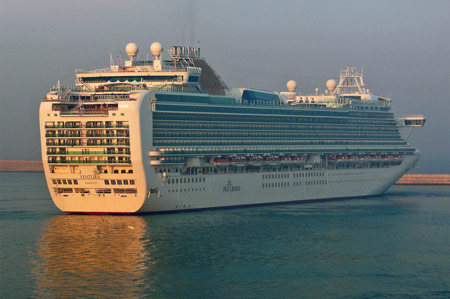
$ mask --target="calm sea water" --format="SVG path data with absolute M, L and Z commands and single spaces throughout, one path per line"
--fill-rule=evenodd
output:
M 91 297 L 218 298 L 445 298 L 450 297 L 450 188 L 426 186 L 394 186 L 384 196 L 367 199 L 185 213 L 141 216 L 96 216 L 64 215 L 53 206 L 46 187 L 43 174 L 21 173 L 1 173 L 0 225 L 1 229 L 1 271 L 0 292 L 1 298 L 34 297 Z

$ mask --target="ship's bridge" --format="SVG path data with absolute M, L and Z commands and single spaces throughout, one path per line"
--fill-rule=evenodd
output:
M 423 127 L 426 121 L 426 120 L 423 115 L 415 115 L 411 116 L 408 116 L 399 118 L 398 121 L 400 126 L 405 127 Z

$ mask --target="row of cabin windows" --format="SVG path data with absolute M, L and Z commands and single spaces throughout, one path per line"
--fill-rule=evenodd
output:
M 168 193 L 172 193 L 185 192 L 192 192 L 201 191 L 205 191 L 206 189 L 205 187 L 202 187 L 198 188 L 188 188 L 172 189 L 168 190 Z
M 268 188 L 285 187 L 289 187 L 290 182 L 274 182 L 270 183 L 264 183 L 262 184 L 262 188 Z
M 58 185 L 64 184 L 63 185 L 69 184 L 70 185 L 75 184 L 73 185 L 78 185 L 78 180 L 76 179 L 52 179 L 53 184 Z
M 130 184 L 131 185 L 135 185 L 135 180 L 104 180 L 105 185 L 110 185 L 108 184 L 115 185 L 123 185 L 121 184 L 126 185 Z
M 294 178 L 307 177 L 321 177 L 325 176 L 325 173 L 321 172 L 313 172 L 311 173 L 294 173 L 293 176 Z
M 289 174 L 266 174 L 262 176 L 262 179 L 276 179 L 285 178 L 289 178 Z
M 359 178 L 355 179 L 345 179 L 333 180 L 329 180 L 329 183 L 334 183 L 339 184 L 346 183 L 363 182 L 372 182 L 376 181 L 380 182 L 386 180 L 385 178 Z
M 290 186 L 290 182 L 273 182 L 269 183 L 262 183 L 262 188 L 273 188 L 284 187 L 288 187 Z M 325 180 L 316 180 L 314 181 L 305 181 L 304 184 L 305 186 L 318 185 L 323 185 L 327 184 L 327 181 Z M 299 181 L 295 181 L 294 183 L 293 181 L 293 186 L 301 186 L 303 182 Z
M 154 113 L 154 120 L 184 120 L 205 121 L 224 121 L 237 122 L 241 121 L 250 122 L 280 122 L 296 124 L 297 123 L 319 123 L 328 124 L 332 123 L 353 124 L 370 124 L 377 125 L 375 124 L 387 125 L 396 124 L 392 116 L 392 115 L 385 119 L 365 119 L 342 117 L 344 118 L 332 118 L 310 117 L 294 117 L 290 116 L 284 117 L 243 115 L 222 115 L 200 114 L 182 114 L 166 112 L 160 112 L 162 111 Z
M 335 111 L 327 110 L 321 110 L 313 109 L 315 110 L 297 109 L 285 109 L 251 108 L 235 106 L 233 107 L 202 106 L 182 105 L 168 105 L 164 103 L 156 103 L 157 111 L 168 111 L 173 112 L 173 111 L 194 113 L 202 115 L 205 113 L 225 113 L 231 116 L 234 116 L 238 114 L 243 115 L 246 117 L 255 117 L 256 114 L 261 114 L 269 116 L 282 117 L 321 117 L 325 116 L 330 117 L 346 117 L 379 119 L 382 118 L 393 118 L 393 113 L 379 112 L 373 112 L 351 111 L 332 109 Z
M 178 144 L 187 145 L 199 145 L 208 144 L 212 145 L 217 144 L 228 144 L 232 145 L 237 144 L 269 144 L 279 145 L 284 144 L 303 144 L 307 145 L 320 144 L 344 144 L 367 145 L 404 145 L 405 141 L 401 139 L 395 140 L 362 140 L 352 139 L 348 140 L 342 139 L 343 140 L 325 139 L 252 139 L 211 139 L 171 139 L 159 137 L 154 137 L 154 145 L 160 146 L 165 145 L 174 145 Z
M 383 132 L 390 131 L 397 131 L 397 127 L 395 124 L 387 126 L 372 126 L 350 125 L 323 125 L 319 124 L 311 125 L 289 124 L 278 124 L 274 123 L 270 124 L 246 123 L 239 123 L 197 122 L 190 123 L 175 121 L 169 122 L 158 120 L 154 120 L 154 128 L 172 128 L 195 129 L 255 129 L 262 130 L 260 129 L 281 130 L 312 130 L 319 131 L 323 130 L 342 131 L 379 131 Z
M 131 169 L 127 170 L 123 169 L 119 171 L 120 170 L 114 169 L 112 173 L 117 174 L 119 173 L 124 174 L 126 173 L 131 174 L 133 173 L 133 170 Z M 101 172 L 106 173 L 108 173 L 108 171 L 109 170 L 105 169 Z
M 134 189 L 115 189 L 117 188 L 113 189 L 114 193 L 119 194 L 136 194 L 138 190 Z M 74 190 L 71 188 L 56 188 L 54 189 L 56 193 L 74 193 Z M 111 189 L 95 189 L 96 193 L 99 194 L 112 194 Z M 83 189 L 75 188 L 75 193 L 87 194 L 91 193 L 89 189 Z
M 193 178 L 176 178 L 168 179 L 168 184 L 188 183 L 198 183 L 205 182 L 205 177 L 197 177 Z
M 329 177 L 334 176 L 354 176 L 367 175 L 367 172 L 340 172 L 336 173 L 329 173 L 328 175 Z
M 197 137 L 264 137 L 268 136 L 277 137 L 333 137 L 337 138 L 338 137 L 342 138 L 346 137 L 371 138 L 401 138 L 398 132 L 393 133 L 375 132 L 377 133 L 341 132 L 300 132 L 278 131 L 258 131 L 254 132 L 244 131 L 246 132 L 238 131 L 193 131 L 165 130 L 158 130 L 160 129 L 154 131 L 154 137 L 186 137 L 194 136 Z

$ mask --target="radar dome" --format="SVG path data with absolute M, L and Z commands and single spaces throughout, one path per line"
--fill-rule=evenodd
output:
M 162 50 L 162 46 L 159 42 L 155 42 L 153 43 L 152 43 L 150 47 L 150 52 L 151 50 L 152 55 L 157 57 L 161 55 Z
M 326 83 L 327 90 L 328 89 L 331 93 L 336 87 L 336 81 L 332 79 L 329 79 Z
M 287 85 L 287 89 L 291 92 L 294 92 L 297 86 L 297 84 L 294 80 L 290 80 L 289 82 L 288 80 L 286 87 Z
M 126 50 L 127 55 L 133 60 L 133 58 L 137 55 L 138 51 L 138 48 L 136 44 L 134 43 L 128 43 L 125 50 Z

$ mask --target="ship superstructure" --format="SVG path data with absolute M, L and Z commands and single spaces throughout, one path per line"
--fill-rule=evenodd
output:
M 162 45 L 154 42 L 150 48 L 153 60 L 137 61 L 138 47 L 131 43 L 125 48 L 130 59 L 122 64 L 111 62 L 109 68 L 91 71 L 76 70 L 76 87 L 64 87 L 58 83 L 42 100 L 40 111 L 43 162 L 50 193 L 54 202 L 62 211 L 76 213 L 139 213 L 184 210 L 376 195 L 382 193 L 415 164 L 420 155 L 400 134 L 400 126 L 422 126 L 426 120 L 421 116 L 396 119 L 390 109 L 391 99 L 372 95 L 365 87 L 362 74 L 351 68 L 341 70 L 339 82 L 327 80 L 327 90 L 321 94 L 305 95 L 297 93 L 295 81 L 288 81 L 287 92 L 273 92 L 244 88 L 230 89 L 201 56 L 199 48 L 175 46 L 169 49 L 170 60 L 162 60 Z

